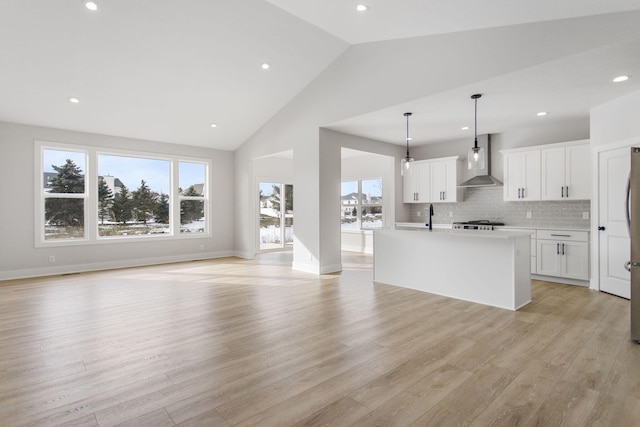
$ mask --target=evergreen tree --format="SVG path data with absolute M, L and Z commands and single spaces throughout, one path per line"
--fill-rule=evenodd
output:
M 155 211 L 155 220 L 157 223 L 168 224 L 169 222 L 169 213 L 170 209 L 169 204 L 169 196 L 164 193 L 160 195 Z
M 102 177 L 100 177 L 98 184 L 98 206 L 100 219 L 102 224 L 104 224 L 105 217 L 108 216 L 112 205 L 114 196 L 113 193 Z
M 120 192 L 117 193 L 114 198 L 112 208 L 113 215 L 115 220 L 124 224 L 129 220 L 133 219 L 133 202 L 130 197 L 131 195 L 129 191 L 125 185 L 122 185 Z
M 280 185 L 274 184 L 272 186 L 273 191 L 271 196 L 270 197 L 270 201 L 272 206 L 274 210 L 280 212 L 281 200 L 280 189 Z
M 181 224 L 184 224 L 192 222 L 200 218 L 204 215 L 204 204 L 202 200 L 181 200 L 180 206 L 181 210 Z M 194 186 L 190 186 L 183 194 L 183 196 L 202 196 L 195 190 Z
M 67 226 L 82 226 L 84 223 L 84 199 L 62 198 L 47 198 L 45 202 L 45 219 L 52 224 Z M 81 169 L 72 160 L 67 159 L 64 165 L 60 166 L 51 165 L 58 174 L 50 181 L 50 194 L 71 193 L 84 193 L 84 175 Z
M 147 221 L 147 218 L 153 214 L 157 203 L 157 196 L 153 194 L 144 179 L 142 180 L 140 185 L 137 190 L 132 193 L 133 210 L 137 220 L 142 220 L 146 225 Z
M 355 216 L 353 217 L 357 216 L 357 207 L 354 207 L 352 211 L 352 216 Z
M 273 208 L 279 212 L 280 211 L 282 198 L 280 185 L 275 184 L 272 185 L 273 191 L 270 197 L 270 201 Z M 284 195 L 285 203 L 285 211 L 293 211 L 293 185 L 287 183 L 285 186 L 285 197 Z

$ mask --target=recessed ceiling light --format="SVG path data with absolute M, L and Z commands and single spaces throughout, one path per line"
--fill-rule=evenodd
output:
M 85 0 L 84 3 L 85 6 L 88 10 L 93 11 L 97 11 L 98 9 L 98 5 L 97 1 L 93 0 Z
M 622 75 L 615 77 L 612 81 L 615 83 L 623 82 L 628 80 L 629 78 L 629 76 L 625 75 Z
M 80 102 L 78 98 L 74 97 L 70 97 L 69 100 L 69 102 L 76 104 L 78 104 Z
M 261 67 L 264 70 L 268 70 L 270 68 L 270 64 L 266 62 L 262 64 Z
M 216 123 L 212 123 L 210 126 L 213 128 L 216 128 L 218 125 Z
M 363 12 L 367 11 L 369 7 L 366 5 L 362 4 L 358 4 L 356 7 L 356 10 L 359 12 Z
M 461 127 L 461 130 L 468 130 L 471 128 L 468 126 L 465 126 Z
M 538 116 L 540 117 L 545 116 L 549 113 L 548 112 L 542 111 L 540 112 L 538 112 L 537 115 Z

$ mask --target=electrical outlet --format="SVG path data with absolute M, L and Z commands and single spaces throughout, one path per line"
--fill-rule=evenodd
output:
M 526 217 L 527 219 L 531 219 L 532 217 L 532 213 L 531 211 L 527 211 L 526 213 Z
M 417 211 L 417 217 L 420 217 L 421 216 L 421 212 L 419 211 Z
M 48 259 L 49 263 L 55 263 L 56 260 L 54 255 L 50 255 Z
M 200 245 L 200 250 L 204 250 L 205 249 L 205 245 L 203 244 Z
M 449 217 L 452 218 L 453 216 L 453 212 L 451 211 L 449 211 Z
M 583 219 L 589 219 L 589 212 L 583 212 Z

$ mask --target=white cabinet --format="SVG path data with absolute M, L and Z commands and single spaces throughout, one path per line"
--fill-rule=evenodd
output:
M 430 199 L 430 184 L 431 164 L 424 162 L 413 162 L 408 173 L 403 176 L 403 199 L 404 203 L 427 203 Z
M 590 192 L 591 184 L 590 179 L 591 161 L 589 144 L 584 141 L 578 141 L 573 143 L 556 147 L 541 149 L 541 174 L 542 200 L 585 200 L 590 199 Z
M 458 156 L 446 158 L 426 160 L 413 162 L 408 173 L 403 176 L 403 199 L 404 203 L 434 203 L 457 202 L 460 196 L 460 191 L 457 187 L 459 178 Z
M 458 167 L 457 157 L 449 159 L 431 162 L 431 202 L 435 203 L 458 202 L 459 189 L 457 188 L 460 169 Z
M 533 150 L 510 152 L 504 151 L 504 186 L 503 188 L 505 201 L 525 201 L 540 200 L 540 150 Z
M 537 230 L 537 269 L 536 273 L 540 275 L 553 276 L 571 279 L 584 280 L 589 280 L 589 251 L 588 232 L 584 231 L 542 230 Z

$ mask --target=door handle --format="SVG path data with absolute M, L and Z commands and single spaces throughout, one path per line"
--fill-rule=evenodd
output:
M 605 231 L 606 229 L 606 227 L 604 226 L 599 226 L 598 229 L 600 231 Z
M 627 261 L 624 265 L 624 267 L 627 271 L 631 272 L 631 261 Z

